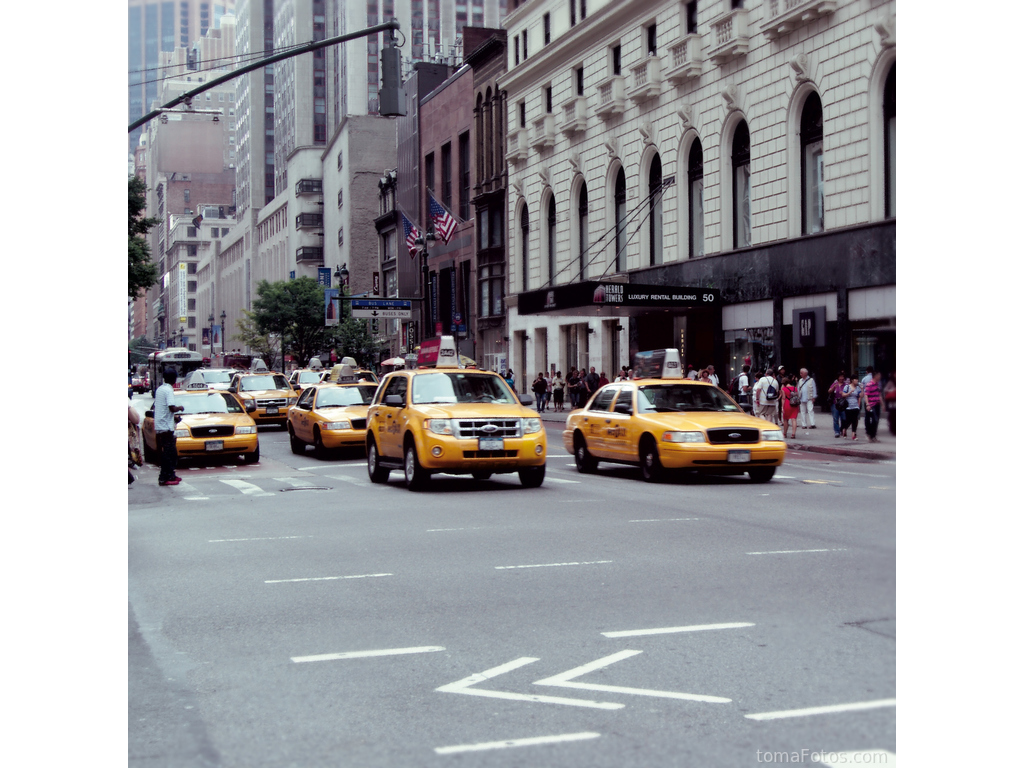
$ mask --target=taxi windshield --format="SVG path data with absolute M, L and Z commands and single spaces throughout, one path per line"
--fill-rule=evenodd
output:
M 231 379 L 231 373 L 224 371 L 217 371 L 209 370 L 202 373 L 203 380 L 208 384 L 215 383 L 228 383 Z
M 195 395 L 183 395 L 176 397 L 176 401 L 184 408 L 184 415 L 199 414 L 213 414 L 242 413 L 243 409 L 233 397 L 229 398 L 220 393 L 210 393 Z
M 289 385 L 284 377 L 279 375 L 261 375 L 259 376 L 250 376 L 242 377 L 241 382 L 241 391 L 249 391 L 282 390 L 288 389 Z
M 318 394 L 316 404 L 317 408 L 340 406 L 363 405 L 371 402 L 377 387 L 355 386 L 322 388 Z
M 660 412 L 723 411 L 736 412 L 741 410 L 717 388 L 712 386 L 690 385 L 679 383 L 640 386 L 638 396 L 638 411 L 643 412 Z
M 412 399 L 413 404 L 438 403 L 468 403 L 493 402 L 511 404 L 517 402 L 507 385 L 499 376 L 482 373 L 446 372 L 438 372 L 413 376 Z

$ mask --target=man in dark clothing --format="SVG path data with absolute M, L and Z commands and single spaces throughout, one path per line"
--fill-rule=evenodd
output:
M 584 398 L 588 400 L 600 387 L 600 377 L 597 373 L 595 367 L 591 366 L 590 371 L 584 378 L 584 383 L 586 387 L 586 391 L 584 394 Z

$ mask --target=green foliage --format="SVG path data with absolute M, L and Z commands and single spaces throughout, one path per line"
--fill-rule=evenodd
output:
M 148 355 L 156 350 L 156 346 L 148 340 L 146 336 L 142 336 L 131 340 L 128 344 L 130 364 L 136 365 L 148 363 Z
M 351 356 L 361 365 L 368 368 L 374 365 L 379 359 L 379 346 L 370 331 L 370 320 L 353 318 L 349 315 L 345 320 L 330 329 L 330 346 L 336 349 L 339 361 L 343 356 Z
M 251 350 L 256 355 L 262 357 L 269 367 L 273 367 L 273 352 L 274 346 L 270 335 L 259 330 L 255 317 L 255 313 L 242 309 L 243 317 L 237 320 L 238 333 L 229 337 L 232 341 L 238 341 Z M 226 333 L 226 329 L 222 332 Z
M 135 298 L 141 290 L 151 287 L 157 280 L 157 268 L 150 260 L 150 250 L 145 235 L 151 227 L 158 223 L 159 218 L 147 218 L 142 215 L 146 205 L 145 194 L 146 190 L 145 183 L 139 176 L 132 176 L 128 183 L 128 298 Z
M 257 298 L 253 302 L 252 316 L 256 329 L 263 333 L 277 333 L 279 341 L 278 349 L 284 348 L 301 365 L 305 366 L 310 358 L 325 348 L 327 337 L 324 321 L 324 288 L 316 280 L 305 276 L 293 280 L 271 283 L 262 280 L 257 288 Z

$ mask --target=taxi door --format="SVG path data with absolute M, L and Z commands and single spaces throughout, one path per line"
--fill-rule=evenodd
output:
M 307 388 L 300 396 L 293 407 L 295 415 L 292 418 L 292 424 L 296 437 L 308 443 L 313 443 L 312 422 L 311 416 L 315 391 L 313 388 Z
M 637 442 L 639 437 L 633 418 L 635 411 L 633 399 L 635 388 L 631 386 L 624 386 L 618 389 L 618 395 L 612 407 L 606 432 L 607 450 L 610 458 L 625 461 L 635 460 L 637 453 Z
M 582 424 L 582 429 L 586 438 L 588 450 L 595 456 L 609 458 L 609 449 L 608 440 L 609 430 L 613 428 L 611 408 L 612 402 L 617 391 L 615 387 L 606 386 L 598 392 L 584 413 Z
M 386 386 L 381 396 L 374 421 L 374 437 L 377 443 L 380 455 L 390 458 L 400 458 L 403 453 L 402 439 L 403 415 L 406 408 L 395 405 L 387 405 L 388 396 L 399 396 L 404 405 L 407 401 L 408 377 L 400 374 L 392 377 Z

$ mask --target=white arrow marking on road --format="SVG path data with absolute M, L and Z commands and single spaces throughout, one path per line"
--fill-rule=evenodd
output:
M 275 494 L 266 492 L 257 485 L 238 479 L 225 479 L 221 478 L 220 482 L 235 488 L 242 492 L 244 495 L 265 496 L 274 496 Z
M 723 629 L 753 627 L 754 623 L 719 623 L 721 624 L 699 625 L 693 625 L 689 626 L 623 631 L 604 632 L 602 635 L 609 638 L 616 638 L 664 634 Z
M 291 657 L 292 661 L 296 663 L 376 657 L 445 651 L 445 647 L 435 646 L 415 647 L 347 652 Z
M 436 691 L 511 700 L 547 703 L 603 709 L 622 709 L 623 704 L 537 695 L 522 694 L 473 688 L 475 685 L 538 660 L 537 658 L 523 657 L 483 672 L 471 675 L 459 681 L 439 687 Z
M 833 705 L 781 711 L 777 711 L 744 715 L 746 718 L 756 720 L 769 720 L 798 717 L 866 710 L 871 709 L 896 706 L 896 698 L 871 701 Z
M 566 734 L 551 736 L 524 738 L 501 741 L 443 747 L 435 748 L 435 752 L 440 755 L 445 754 L 453 754 L 465 752 L 498 749 L 545 744 L 560 743 L 598 738 L 601 734 L 594 732 L 582 732 L 578 733 Z
M 808 553 L 833 552 L 836 551 L 847 551 L 846 548 L 836 548 L 832 549 L 817 549 L 795 550 L 775 551 L 753 552 L 748 552 L 745 554 L 752 555 L 779 554 Z
M 572 680 L 593 671 L 609 666 L 614 663 L 641 653 L 639 650 L 624 650 L 554 676 L 535 682 L 535 685 L 555 686 L 607 692 L 698 701 L 708 703 L 730 703 L 731 699 L 713 696 L 626 687 L 574 682 Z

